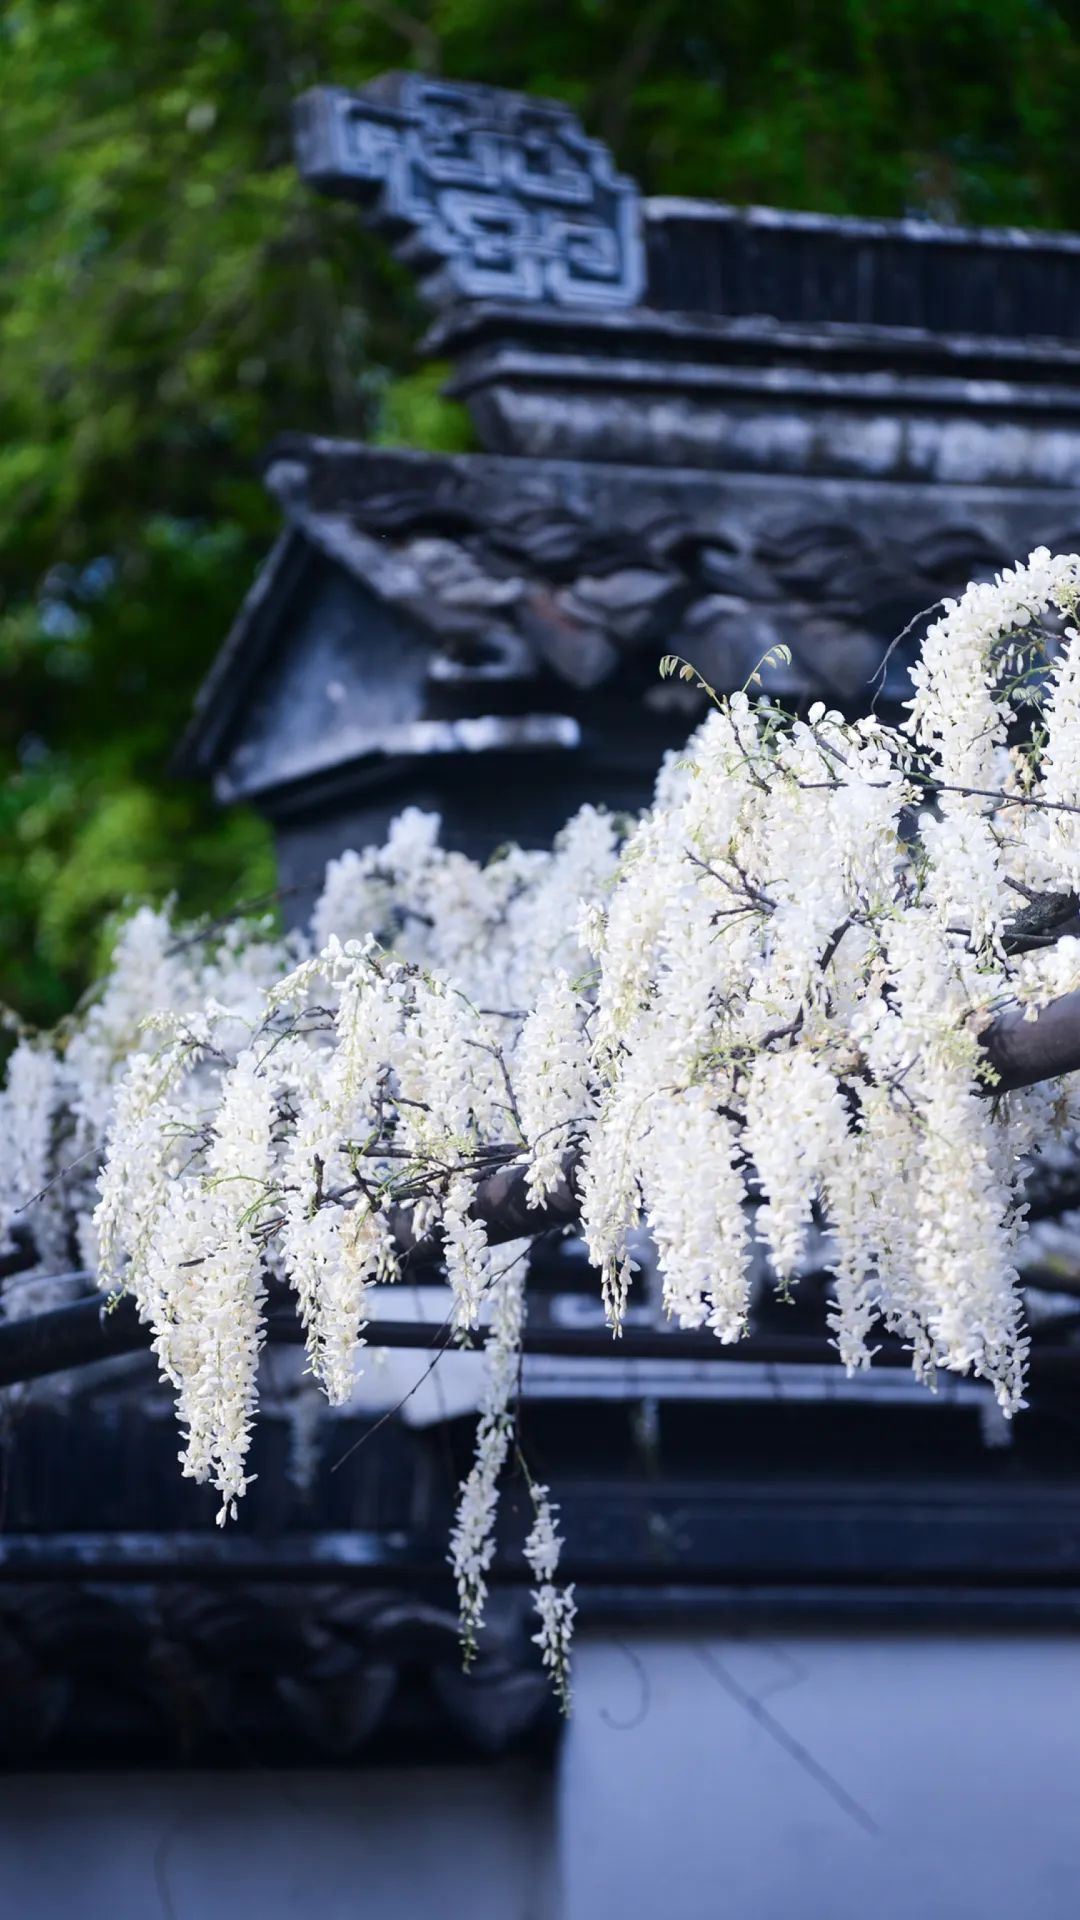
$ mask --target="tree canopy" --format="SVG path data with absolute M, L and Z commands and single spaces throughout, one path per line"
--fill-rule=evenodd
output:
M 1074 226 L 1080 219 L 1076 114 L 1080 39 L 1067 9 L 1018 0 L 783 0 L 766 10 L 745 0 L 710 11 L 682 0 L 519 0 L 508 36 L 502 0 L 372 0 L 354 8 L 291 0 L 17 0 L 0 19 L 0 87 L 7 159 L 0 250 L 0 997 L 34 1019 L 55 1018 L 105 958 L 111 917 L 128 900 L 175 893 L 189 913 L 262 892 L 273 880 L 268 834 L 252 816 L 215 814 L 206 795 L 166 778 L 166 755 L 274 526 L 255 474 L 259 455 L 278 430 L 308 428 L 439 447 L 468 444 L 463 414 L 438 397 L 439 369 L 414 370 L 411 351 L 422 322 L 410 284 L 359 231 L 352 210 L 318 201 L 298 183 L 289 143 L 290 101 L 311 83 L 360 84 L 384 68 L 415 65 L 566 98 L 646 189 L 857 212 L 930 214 L 975 221 Z

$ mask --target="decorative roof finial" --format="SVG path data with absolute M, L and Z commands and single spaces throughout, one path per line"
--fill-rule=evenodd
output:
M 438 307 L 463 299 L 516 301 L 567 308 L 620 309 L 639 304 L 645 280 L 639 194 L 634 183 L 616 172 L 607 147 L 587 137 L 566 105 L 486 87 L 434 80 L 420 74 L 395 72 L 358 91 L 317 87 L 296 103 L 295 142 L 301 174 L 320 191 L 355 199 L 372 210 L 373 224 L 393 239 L 398 257 L 420 271 L 422 293 Z

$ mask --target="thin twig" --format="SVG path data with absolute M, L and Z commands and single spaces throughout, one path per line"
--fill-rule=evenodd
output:
M 330 1473 L 335 1473 L 364 1444 L 384 1425 L 396 1416 L 427 1380 L 437 1364 L 449 1348 L 452 1335 L 452 1313 L 447 1316 L 438 1333 L 447 1335 L 438 1346 L 433 1358 L 423 1373 L 395 1405 L 390 1408 L 348 1448 L 330 1468 Z
M 920 621 L 927 618 L 945 603 L 943 597 L 917 612 L 908 622 L 898 635 L 892 640 L 887 648 L 877 672 L 869 677 L 867 684 L 872 686 L 876 679 L 880 684 L 871 701 L 870 710 L 874 714 L 878 698 L 883 691 L 887 667 L 894 652 L 911 633 Z
M 13 1210 L 13 1217 L 26 1211 L 37 1203 L 57 1184 L 76 1168 L 93 1155 L 101 1153 L 100 1146 L 96 1145 L 89 1148 L 51 1177 L 42 1188 L 29 1199 Z

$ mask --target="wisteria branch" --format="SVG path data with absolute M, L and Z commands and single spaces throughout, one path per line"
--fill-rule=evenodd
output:
M 139 1321 L 133 1301 L 125 1298 L 110 1302 L 93 1299 L 0 1325 L 0 1386 L 84 1366 L 148 1347 L 151 1330 Z M 1058 998 L 1028 1018 L 1020 1008 L 1005 1009 L 985 1028 L 980 1041 L 991 1071 L 986 1092 L 998 1096 L 1080 1069 L 1080 990 Z M 492 1246 L 557 1230 L 573 1230 L 580 1222 L 580 1203 L 576 1187 L 579 1154 L 573 1149 L 563 1155 L 558 1180 L 541 1205 L 529 1198 L 528 1168 L 520 1163 L 501 1166 L 477 1180 L 471 1210 Z M 390 1210 L 389 1221 L 396 1253 L 414 1268 L 441 1258 L 439 1230 L 416 1234 L 411 1207 L 398 1206 Z

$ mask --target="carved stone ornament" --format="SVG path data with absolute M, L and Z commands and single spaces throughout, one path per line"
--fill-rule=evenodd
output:
M 464 299 L 507 300 L 595 310 L 633 307 L 645 287 L 639 195 L 633 182 L 616 173 L 608 149 L 586 136 L 566 105 L 485 87 L 441 81 L 409 73 L 387 75 L 358 92 L 320 87 L 300 96 L 295 109 L 295 143 L 301 175 L 319 190 L 357 200 L 372 210 L 374 223 L 396 242 L 397 256 L 420 271 L 422 292 L 437 306 Z

